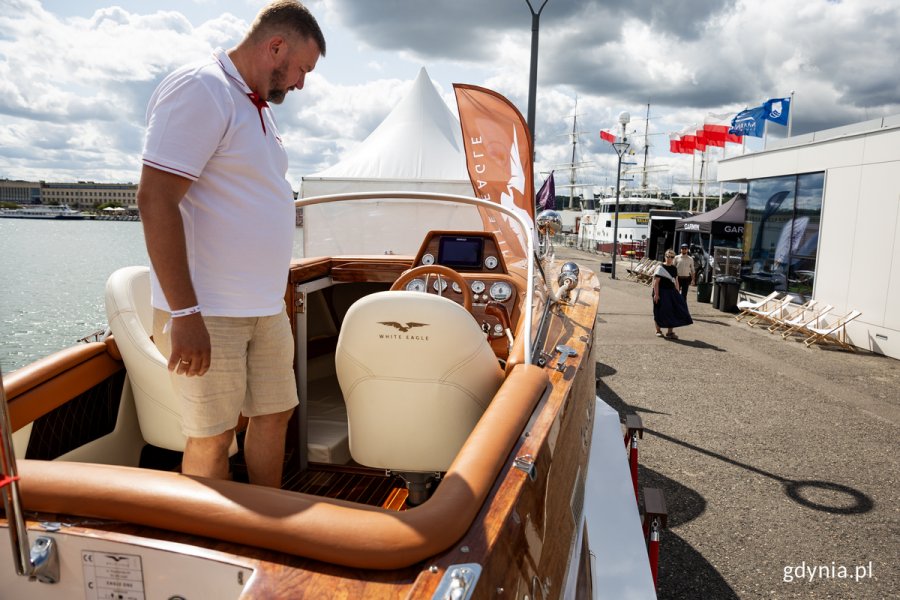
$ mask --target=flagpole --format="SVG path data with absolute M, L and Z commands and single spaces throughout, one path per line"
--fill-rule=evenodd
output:
M 690 182 L 689 209 L 691 211 L 693 211 L 694 203 L 694 178 L 695 168 L 696 148 L 692 152 L 692 168 Z
M 790 138 L 792 134 L 792 123 L 794 111 L 794 97 L 795 93 L 793 89 L 790 93 L 790 98 L 788 119 L 787 130 L 787 137 Z

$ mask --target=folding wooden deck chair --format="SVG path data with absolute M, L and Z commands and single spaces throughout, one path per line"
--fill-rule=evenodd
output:
M 631 268 L 626 269 L 628 274 L 626 278 L 629 280 L 634 281 L 638 278 L 638 274 L 648 261 L 649 263 L 649 258 L 644 257 L 635 265 Z
M 827 304 L 810 313 L 798 316 L 785 323 L 788 327 L 782 334 L 782 338 L 785 339 L 789 336 L 797 334 L 808 336 L 813 333 L 807 327 L 818 326 L 822 322 L 822 318 L 833 310 L 834 306 Z
M 805 347 L 810 347 L 814 344 L 818 343 L 825 344 L 834 344 L 848 350 L 855 351 L 853 345 L 847 343 L 846 332 L 846 325 L 861 315 L 860 311 L 854 310 L 846 315 L 837 319 L 834 323 L 824 325 L 820 327 L 813 326 L 808 328 L 813 334 L 804 341 Z
M 654 274 L 658 266 L 663 263 L 654 260 L 649 262 L 642 270 L 640 276 L 640 282 L 646 285 L 652 284 Z
M 786 308 L 790 305 L 794 298 L 789 294 L 782 299 L 775 301 L 774 307 L 770 306 L 757 309 L 748 309 L 753 316 L 745 322 L 750 326 L 754 328 L 757 324 L 766 323 L 770 323 L 777 319 L 781 318 Z
M 771 293 L 766 297 L 758 301 L 746 300 L 738 302 L 736 306 L 740 311 L 740 313 L 734 317 L 737 321 L 741 321 L 745 317 L 751 314 L 751 309 L 762 309 L 768 304 L 774 301 L 779 296 L 780 292 L 776 291 Z
M 653 272 L 655 272 L 657 266 L 660 261 L 650 260 L 642 266 L 636 273 L 636 281 L 645 284 L 652 282 Z
M 807 320 L 806 314 L 814 309 L 817 303 L 816 299 L 810 299 L 805 303 L 795 307 L 791 306 L 787 306 L 780 317 L 773 318 L 772 324 L 768 328 L 768 332 L 773 333 L 783 327 L 789 327 L 793 320 L 796 319 L 803 321 Z

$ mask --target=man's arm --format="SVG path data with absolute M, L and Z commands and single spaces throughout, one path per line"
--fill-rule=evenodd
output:
M 182 219 L 179 204 L 193 182 L 189 179 L 144 165 L 142 171 L 137 198 L 149 256 L 169 306 L 173 310 L 185 309 L 198 304 L 189 271 Z M 209 368 L 211 353 L 209 336 L 200 313 L 171 320 L 171 352 L 168 365 L 169 370 L 188 375 L 203 375 Z

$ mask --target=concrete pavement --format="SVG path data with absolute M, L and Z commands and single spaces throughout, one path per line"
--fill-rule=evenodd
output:
M 669 529 L 662 533 L 659 598 L 894 598 L 900 586 L 897 569 L 900 558 L 900 505 L 898 501 L 898 440 L 900 436 L 900 361 L 862 351 L 857 353 L 805 345 L 735 321 L 734 316 L 697 302 L 694 288 L 688 302 L 696 324 L 676 330 L 680 340 L 655 338 L 649 287 L 625 280 L 627 261 L 617 263 L 619 280 L 599 271 L 600 256 L 560 247 L 556 254 L 598 272 L 602 302 L 596 330 L 598 395 L 622 414 L 638 413 L 647 429 L 640 446 L 640 485 L 664 489 L 669 511 Z

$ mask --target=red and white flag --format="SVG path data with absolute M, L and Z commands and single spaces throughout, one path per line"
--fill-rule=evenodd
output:
M 600 130 L 600 138 L 610 143 L 615 143 L 617 139 L 615 135 L 605 130 Z

